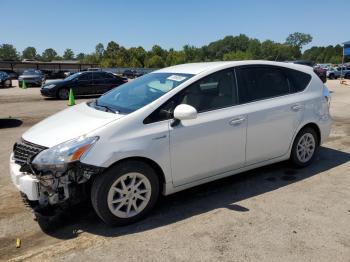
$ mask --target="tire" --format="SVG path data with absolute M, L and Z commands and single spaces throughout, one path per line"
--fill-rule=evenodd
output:
M 62 100 L 67 100 L 69 96 L 69 90 L 66 88 L 62 88 L 60 89 L 59 89 L 57 93 L 57 97 Z
M 102 174 L 98 175 L 93 182 L 91 190 L 91 200 L 93 208 L 99 217 L 107 224 L 111 226 L 120 226 L 130 224 L 140 220 L 146 216 L 153 208 L 157 201 L 159 194 L 159 180 L 155 171 L 147 164 L 140 161 L 130 160 L 121 163 L 110 168 Z M 136 190 L 132 185 L 136 186 L 141 183 L 139 187 Z M 137 191 L 144 193 L 133 193 Z
M 7 88 L 11 87 L 12 85 L 11 79 L 10 81 L 9 79 L 4 82 L 4 87 Z
M 335 79 L 335 75 L 334 74 L 330 74 L 329 77 L 329 79 Z
M 306 128 L 301 129 L 295 139 L 293 143 L 290 159 L 290 160 L 295 166 L 300 167 L 304 167 L 310 165 L 314 158 L 317 152 L 319 144 L 318 137 L 314 129 L 309 127 L 304 127 Z M 304 159 L 303 157 L 304 154 Z
M 346 73 L 344 78 L 346 79 L 350 79 L 350 74 L 348 73 Z

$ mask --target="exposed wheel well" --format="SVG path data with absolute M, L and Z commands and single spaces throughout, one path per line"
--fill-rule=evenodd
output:
M 317 135 L 318 145 L 320 145 L 321 141 L 321 133 L 320 129 L 317 124 L 313 123 L 309 123 L 305 125 L 299 130 L 299 131 L 307 127 L 311 128 L 315 131 Z
M 146 163 L 154 169 L 159 179 L 159 184 L 160 188 L 159 189 L 161 194 L 163 192 L 165 180 L 165 176 L 163 171 L 161 167 L 154 161 L 148 158 L 142 157 L 129 157 L 120 160 L 112 164 L 110 167 L 124 162 L 130 160 L 134 160 Z

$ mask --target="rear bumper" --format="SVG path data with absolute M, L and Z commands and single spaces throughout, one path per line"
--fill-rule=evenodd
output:
M 330 135 L 332 122 L 331 119 L 330 115 L 327 115 L 327 118 L 326 116 L 322 118 L 321 119 L 318 124 L 319 124 L 321 133 L 320 145 L 326 142 L 328 139 Z
M 11 154 L 10 159 L 10 170 L 11 178 L 13 183 L 17 188 L 20 191 L 26 195 L 29 200 L 34 201 L 39 200 L 39 191 L 38 189 L 39 181 L 31 175 L 27 173 L 24 173 L 20 171 L 20 165 L 16 164 L 14 160 L 13 159 L 13 154 Z
M 23 81 L 24 80 L 26 84 L 30 84 L 38 86 L 41 86 L 42 85 L 42 81 L 41 80 L 27 79 L 21 79 L 23 80 L 18 80 L 18 85 L 21 86 Z

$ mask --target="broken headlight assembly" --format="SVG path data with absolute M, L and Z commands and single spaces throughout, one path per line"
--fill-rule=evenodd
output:
M 95 136 L 91 137 L 82 136 L 75 139 L 70 140 L 45 150 L 41 152 L 36 156 L 32 162 L 34 168 L 39 171 L 50 171 L 63 172 L 67 169 L 67 165 L 80 159 L 83 155 L 87 153 L 92 146 L 98 139 L 99 137 Z

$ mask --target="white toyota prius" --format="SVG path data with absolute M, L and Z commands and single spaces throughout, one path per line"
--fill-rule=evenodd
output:
M 57 113 L 30 128 L 14 146 L 10 159 L 10 169 L 13 182 L 37 210 L 43 210 L 81 201 L 90 197 L 95 211 L 104 222 L 111 225 L 125 225 L 143 218 L 154 206 L 160 194 L 166 195 L 204 183 L 265 165 L 289 159 L 294 165 L 302 167 L 311 163 L 319 147 L 329 136 L 331 124 L 329 112 L 329 98 L 322 82 L 309 67 L 286 63 L 263 61 L 237 61 L 184 64 L 158 70 L 115 88 L 94 101 L 85 102 Z

